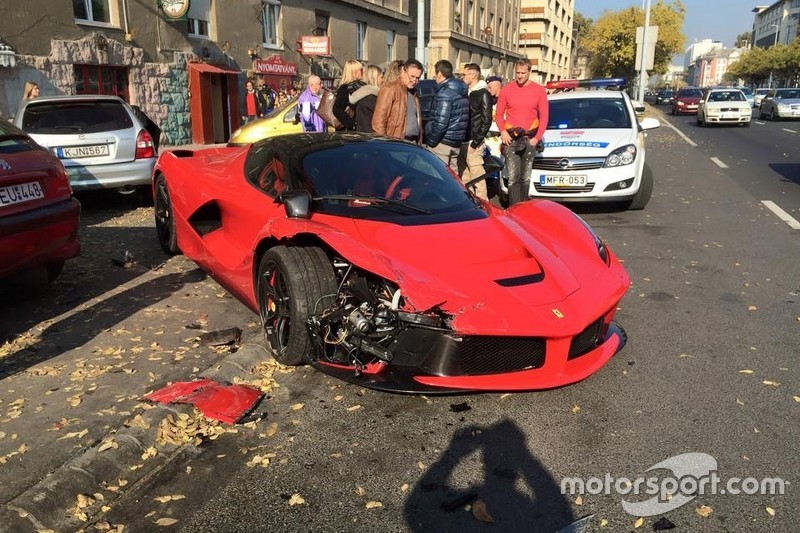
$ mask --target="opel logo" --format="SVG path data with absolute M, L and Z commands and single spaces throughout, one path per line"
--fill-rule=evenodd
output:
M 85 140 L 85 135 L 81 133 L 82 134 L 79 134 L 78 138 L 81 140 Z
M 0 169 L 5 170 L 12 170 L 12 168 L 10 164 L 7 161 L 0 159 Z
M 569 159 L 563 158 L 558 163 L 558 164 L 561 169 L 566 169 L 570 167 L 571 165 Z

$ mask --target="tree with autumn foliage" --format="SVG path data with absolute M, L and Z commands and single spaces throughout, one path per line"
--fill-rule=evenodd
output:
M 793 86 L 798 83 L 800 75 L 800 36 L 787 45 L 781 44 L 764 49 L 759 47 L 752 48 L 743 54 L 738 61 L 730 66 L 726 73 L 726 81 L 742 79 L 749 85 L 756 86 L 763 86 L 772 74 L 773 86 Z
M 599 77 L 624 77 L 632 80 L 636 75 L 636 27 L 644 26 L 645 12 L 637 6 L 614 12 L 606 11 L 592 26 L 583 43 L 591 56 L 590 66 L 592 74 Z M 681 31 L 683 25 L 686 9 L 680 0 L 663 1 L 659 0 L 651 7 L 650 18 L 650 26 L 659 26 L 654 58 L 654 64 L 650 74 L 666 74 L 672 55 L 683 51 L 685 38 Z

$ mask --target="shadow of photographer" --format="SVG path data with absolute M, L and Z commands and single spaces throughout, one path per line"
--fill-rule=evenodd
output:
M 547 470 L 528 450 L 523 431 L 512 421 L 505 419 L 486 427 L 470 426 L 458 431 L 438 461 L 430 467 L 413 489 L 407 500 L 404 512 L 409 529 L 416 532 L 447 531 L 468 532 L 494 530 L 506 532 L 554 532 L 570 524 L 575 520 L 570 504 L 561 493 L 559 486 Z M 475 455 L 479 453 L 483 468 L 482 474 L 465 471 Z M 485 505 L 487 516 L 480 517 L 480 511 L 466 512 L 467 505 L 478 507 Z

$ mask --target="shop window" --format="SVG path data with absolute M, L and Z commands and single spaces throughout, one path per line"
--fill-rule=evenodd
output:
M 356 21 L 356 59 L 360 60 L 364 60 L 368 58 L 366 58 L 365 49 L 367 29 L 367 23 L 362 21 Z
M 104 65 L 97 65 L 75 64 L 74 70 L 75 93 L 79 95 L 92 94 L 113 95 L 121 97 L 124 100 L 129 101 L 128 84 L 128 69 L 123 67 L 115 67 Z
M 105 23 L 111 23 L 109 4 L 109 0 L 73 0 L 73 8 L 75 20 Z
M 210 0 L 192 0 L 187 15 L 187 31 L 190 36 L 205 38 L 210 38 Z
M 266 47 L 281 47 L 279 32 L 280 11 L 281 5 L 279 1 L 275 0 L 263 0 L 261 16 L 262 25 L 263 45 Z

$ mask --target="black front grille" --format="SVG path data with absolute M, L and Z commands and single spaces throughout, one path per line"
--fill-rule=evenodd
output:
M 594 184 L 592 183 L 588 183 L 584 186 L 571 187 L 565 186 L 544 186 L 537 183 L 534 183 L 535 190 L 540 193 L 563 194 L 569 194 L 590 192 L 593 190 Z
M 458 356 L 460 369 L 464 375 L 475 375 L 503 373 L 543 367 L 545 360 L 545 340 L 541 338 L 507 337 L 498 336 L 470 336 L 464 337 L 459 346 Z
M 546 170 L 550 170 L 570 172 L 572 171 L 587 170 L 602 168 L 606 158 L 567 158 L 569 162 L 569 166 L 565 168 L 561 166 L 561 162 L 566 158 L 535 158 L 533 165 L 533 169 Z
M 576 336 L 573 339 L 570 346 L 570 350 L 568 355 L 568 359 L 574 359 L 584 354 L 598 346 L 603 341 L 605 332 L 603 316 Z

